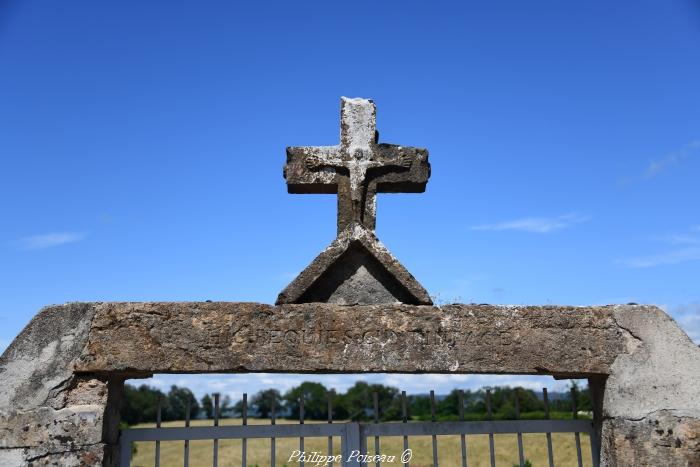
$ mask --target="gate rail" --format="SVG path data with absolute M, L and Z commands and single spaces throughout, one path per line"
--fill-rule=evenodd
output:
M 184 466 L 189 467 L 189 440 L 214 440 L 213 463 L 214 467 L 218 466 L 218 440 L 229 439 L 242 439 L 242 466 L 246 467 L 247 439 L 262 438 L 271 439 L 271 466 L 275 465 L 275 438 L 299 438 L 299 451 L 304 451 L 304 438 L 328 438 L 328 456 L 333 456 L 333 437 L 341 437 L 342 466 L 359 467 L 367 465 L 361 458 L 368 454 L 367 443 L 368 438 L 374 437 L 374 454 L 380 455 L 380 437 L 403 437 L 404 451 L 409 447 L 408 436 L 432 436 L 433 467 L 439 467 L 437 436 L 459 435 L 461 439 L 462 467 L 467 467 L 467 435 L 489 434 L 490 466 L 495 467 L 494 434 L 518 434 L 518 453 L 521 467 L 525 465 L 525 460 L 522 433 L 537 433 L 546 434 L 549 466 L 554 467 L 551 433 L 571 433 L 575 435 L 578 465 L 582 467 L 580 433 L 589 434 L 593 467 L 599 467 L 600 448 L 596 429 L 592 421 L 576 418 L 576 406 L 572 407 L 573 419 L 555 420 L 519 420 L 519 403 L 515 398 L 516 420 L 506 420 L 464 421 L 464 411 L 460 409 L 460 421 L 438 422 L 435 417 L 435 396 L 431 390 L 431 404 L 432 422 L 408 422 L 405 409 L 406 392 L 402 392 L 403 422 L 379 422 L 377 399 L 375 394 L 375 411 L 374 422 L 366 423 L 348 422 L 334 423 L 330 415 L 327 423 L 304 424 L 303 396 L 300 401 L 300 424 L 275 424 L 274 412 L 269 425 L 247 425 L 247 397 L 244 396 L 243 425 L 223 426 L 218 425 L 218 394 L 215 398 L 215 426 L 189 426 L 189 416 L 185 427 L 160 427 L 160 404 L 158 408 L 157 427 L 126 429 L 120 431 L 120 467 L 130 467 L 132 443 L 156 441 L 155 466 L 160 466 L 160 441 L 184 441 Z M 487 415 L 491 418 L 490 392 L 486 391 Z M 545 415 L 549 417 L 547 393 L 544 389 Z M 332 413 L 331 394 L 329 394 L 329 415 Z M 404 467 L 409 467 L 409 462 L 403 462 Z

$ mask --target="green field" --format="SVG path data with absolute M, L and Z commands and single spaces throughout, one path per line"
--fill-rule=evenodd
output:
M 576 466 L 576 450 L 573 434 L 552 434 L 555 466 Z M 517 435 L 495 435 L 496 463 L 497 467 L 511 467 L 518 462 Z M 546 439 L 544 434 L 523 434 L 525 457 L 536 467 L 548 465 Z M 469 467 L 489 467 L 488 435 L 468 435 L 467 439 L 468 463 Z M 461 451 L 459 436 L 438 436 L 438 449 L 440 466 L 457 467 L 461 465 Z M 409 446 L 413 452 L 412 467 L 432 467 L 432 446 L 430 437 L 409 437 Z M 270 439 L 253 439 L 247 441 L 247 466 L 270 466 Z M 241 440 L 220 440 L 219 445 L 219 467 L 241 466 Z M 190 467 L 208 467 L 212 465 L 213 441 L 191 441 L 190 446 Z M 161 467 L 183 466 L 183 441 L 171 442 L 161 442 Z M 276 466 L 295 466 L 300 464 L 287 461 L 292 451 L 299 448 L 299 439 L 276 439 Z M 136 443 L 137 451 L 132 461 L 132 466 L 145 467 L 154 465 L 155 443 Z M 381 442 L 381 453 L 398 456 L 395 463 L 384 463 L 385 466 L 402 466 L 399 459 L 403 449 L 402 438 L 382 437 Z M 305 438 L 305 452 L 318 451 L 325 456 L 328 438 Z M 588 436 L 581 433 L 581 440 L 584 466 L 591 466 L 590 446 Z M 241 419 L 221 419 L 220 425 L 241 425 Z M 192 426 L 212 425 L 212 420 L 194 420 Z M 340 454 L 340 438 L 334 438 L 334 454 Z M 249 424 L 268 424 L 269 420 L 249 419 Z M 368 454 L 373 454 L 374 439 L 368 439 Z M 184 422 L 166 422 L 163 426 L 184 426 Z M 141 424 L 133 428 L 153 427 L 153 424 Z M 299 423 L 294 421 L 279 420 L 278 423 Z M 313 464 L 306 463 L 307 467 Z

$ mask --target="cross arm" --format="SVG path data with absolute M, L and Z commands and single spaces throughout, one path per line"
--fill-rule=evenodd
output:
M 371 178 L 376 182 L 377 192 L 384 193 L 419 193 L 424 192 L 431 173 L 431 167 L 429 161 L 429 154 L 427 149 L 414 147 L 380 143 L 375 146 L 376 159 L 383 166 L 372 169 L 377 173 Z M 407 169 L 396 171 L 396 166 Z
M 385 159 L 387 158 L 381 158 L 377 160 L 370 161 L 368 164 L 368 168 L 377 168 L 384 167 L 399 168 L 403 168 L 407 169 L 411 167 L 413 161 L 411 157 L 402 153 L 395 158 Z
M 287 157 L 283 172 L 287 185 L 288 193 L 303 194 L 333 194 L 337 193 L 338 176 L 335 169 L 327 162 L 335 162 L 340 161 L 338 146 L 299 146 L 286 148 Z M 309 160 L 326 161 L 326 165 L 320 166 L 312 170 L 309 166 Z

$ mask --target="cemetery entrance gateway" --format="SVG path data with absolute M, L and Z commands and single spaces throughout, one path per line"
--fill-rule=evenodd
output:
M 700 452 L 700 410 L 696 393 L 700 382 L 700 349 L 662 309 L 648 305 L 570 306 L 500 306 L 457 303 L 434 308 L 427 292 L 374 235 L 378 193 L 416 193 L 424 191 L 431 172 L 426 149 L 378 143 L 374 103 L 365 99 L 343 99 L 341 103 L 341 137 L 339 146 L 288 148 L 284 172 L 289 193 L 338 193 L 338 237 L 279 294 L 276 305 L 244 302 L 123 302 L 68 303 L 43 308 L 0 356 L 0 465 L 119 465 L 120 446 L 118 410 L 124 379 L 149 377 L 156 373 L 430 373 L 550 375 L 560 378 L 588 378 L 593 402 L 595 427 L 602 440 L 600 458 L 594 452 L 594 462 L 613 467 L 644 465 L 695 466 Z M 296 428 L 211 427 L 208 433 L 195 429 L 123 430 L 121 449 L 137 440 L 216 438 L 220 439 L 311 435 L 307 430 L 340 430 L 345 449 L 370 444 L 373 436 L 409 436 L 431 434 L 438 443 L 444 433 L 463 433 L 467 442 L 472 433 L 591 431 L 589 421 L 516 422 L 466 422 L 443 426 L 442 422 L 357 424 L 341 428 Z M 419 222 L 431 222 L 413 213 L 404 221 L 407 229 Z
M 338 199 L 337 238 L 279 294 L 276 304 L 330 303 L 340 305 L 367 305 L 390 304 L 433 305 L 429 295 L 423 287 L 376 237 L 376 193 L 415 193 L 424 191 L 431 173 L 427 149 L 379 143 L 376 127 L 376 107 L 371 100 L 341 98 L 340 144 L 336 146 L 312 146 L 288 147 L 284 174 L 289 193 L 336 193 Z M 273 417 L 269 426 L 249 426 L 244 412 L 244 426 L 219 426 L 218 419 L 209 427 L 130 429 L 121 431 L 121 465 L 129 466 L 131 443 L 138 441 L 156 441 L 155 463 L 159 466 L 159 441 L 184 440 L 184 466 L 188 465 L 188 441 L 213 439 L 213 465 L 218 463 L 218 439 L 242 439 L 242 465 L 246 467 L 246 439 L 271 438 L 271 465 L 275 464 L 275 438 L 300 438 L 299 450 L 303 452 L 304 438 L 329 437 L 328 455 L 332 454 L 332 436 L 340 437 L 343 465 L 354 466 L 364 465 L 363 456 L 367 455 L 367 438 L 374 438 L 376 454 L 379 450 L 380 437 L 402 437 L 407 450 L 410 436 L 428 436 L 432 437 L 433 465 L 439 467 L 437 436 L 460 435 L 463 467 L 467 465 L 467 435 L 488 434 L 491 466 L 495 467 L 494 434 L 517 434 L 519 463 L 523 467 L 525 462 L 522 433 L 543 433 L 547 436 L 549 465 L 554 466 L 550 433 L 573 433 L 576 441 L 578 465 L 582 465 L 580 433 L 590 434 L 593 465 L 598 466 L 599 450 L 593 423 L 585 420 L 533 420 L 440 422 L 435 419 L 433 399 L 433 419 L 429 422 L 409 422 L 404 411 L 404 422 L 342 423 L 304 424 L 303 411 L 298 425 L 277 425 Z M 341 339 L 346 336 L 334 336 L 330 330 L 325 338 Z M 244 343 L 245 339 L 234 341 L 232 345 Z M 279 334 L 275 338 L 280 343 L 283 337 Z M 329 397 L 329 415 L 333 411 Z M 287 371 L 283 366 L 275 371 Z
M 319 465 L 354 467 L 373 465 L 401 465 L 409 467 L 413 456 L 409 436 L 430 436 L 432 441 L 432 466 L 439 467 L 438 436 L 460 436 L 461 466 L 468 467 L 467 456 L 469 435 L 489 435 L 489 459 L 491 467 L 495 467 L 495 434 L 517 434 L 518 464 L 523 467 L 527 459 L 522 436 L 525 432 L 545 435 L 549 467 L 556 466 L 552 444 L 552 433 L 572 433 L 575 440 L 578 467 L 583 467 L 583 460 L 580 433 L 589 434 L 592 466 L 599 467 L 600 444 L 592 421 L 577 419 L 577 407 L 572 393 L 572 420 L 550 420 L 547 390 L 543 389 L 545 420 L 520 420 L 519 400 L 517 394 L 513 401 L 516 415 L 516 420 L 492 420 L 490 390 L 486 390 L 487 421 L 464 421 L 464 407 L 463 392 L 459 391 L 459 421 L 436 421 L 434 390 L 430 392 L 431 422 L 409 422 L 405 391 L 401 395 L 402 422 L 379 422 L 380 410 L 377 393 L 373 394 L 373 423 L 333 422 L 333 392 L 328 392 L 328 423 L 304 423 L 304 396 L 299 399 L 300 416 L 298 424 L 277 424 L 273 406 L 269 425 L 248 425 L 247 395 L 243 395 L 242 412 L 242 424 L 238 426 L 219 426 L 219 397 L 215 394 L 213 426 L 189 427 L 189 405 L 185 413 L 185 427 L 160 427 L 161 406 L 158 406 L 156 428 L 122 429 L 120 439 L 121 467 L 131 467 L 132 442 L 156 442 L 154 465 L 160 467 L 160 441 L 183 441 L 183 466 L 188 467 L 190 461 L 189 442 L 195 440 L 212 440 L 212 467 L 218 467 L 219 440 L 232 439 L 241 440 L 241 466 L 247 467 L 247 439 L 270 439 L 270 467 L 277 466 L 277 453 L 282 464 Z M 385 458 L 381 460 L 380 437 L 403 437 L 403 451 L 390 462 Z M 326 453 L 304 451 L 304 438 L 327 438 Z M 278 452 L 275 441 L 282 438 L 299 438 L 298 452 Z M 340 437 L 340 454 L 334 456 L 333 437 Z M 374 443 L 373 449 L 367 449 L 370 438 Z

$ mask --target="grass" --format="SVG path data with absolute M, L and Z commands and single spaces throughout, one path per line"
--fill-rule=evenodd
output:
M 555 466 L 577 466 L 577 461 L 574 434 L 552 434 Z M 511 467 L 518 464 L 517 435 L 495 435 L 496 466 Z M 467 439 L 468 461 L 469 467 L 490 467 L 488 435 L 468 435 Z M 536 467 L 548 465 L 546 439 L 544 434 L 523 434 L 525 457 Z M 461 465 L 460 436 L 438 436 L 438 452 L 440 465 L 450 467 Z M 247 444 L 247 466 L 270 466 L 270 439 L 248 439 Z M 413 452 L 412 467 L 432 467 L 432 446 L 430 437 L 409 437 L 409 445 Z M 190 467 L 212 466 L 213 454 L 213 441 L 191 441 L 190 446 Z M 219 440 L 219 466 L 241 466 L 241 440 Z M 183 441 L 161 442 L 161 467 L 183 466 Z M 276 466 L 295 466 L 300 464 L 287 462 L 292 451 L 299 448 L 298 438 L 276 440 Z M 139 443 L 131 465 L 137 467 L 154 466 L 155 442 Z M 381 437 L 381 454 L 396 455 L 396 462 L 382 464 L 386 466 L 402 466 L 400 458 L 403 448 L 402 437 Z M 305 438 L 305 452 L 316 451 L 326 455 L 327 438 Z M 591 466 L 590 442 L 587 434 L 581 434 L 581 441 L 584 465 Z M 241 425 L 241 419 L 221 419 L 220 425 Z M 212 420 L 193 420 L 192 426 L 212 425 Z M 334 438 L 334 454 L 340 454 L 340 438 Z M 268 424 L 270 420 L 258 419 L 249 419 L 249 424 Z M 165 422 L 162 427 L 184 426 L 184 422 Z M 374 454 L 374 439 L 370 438 L 368 442 L 368 454 Z M 154 427 L 154 424 L 141 424 L 134 428 Z M 298 422 L 278 419 L 278 424 Z M 307 462 L 306 466 L 314 465 Z
M 525 420 L 542 420 L 546 418 L 544 411 L 533 411 L 531 412 L 520 412 L 520 419 Z M 485 413 L 478 412 L 474 413 L 465 411 L 464 416 L 465 421 L 480 421 L 489 419 Z M 571 412 L 551 411 L 549 418 L 553 420 L 570 420 L 572 416 Z M 497 413 L 493 415 L 493 420 L 513 420 L 513 415 Z M 437 415 L 437 421 L 458 421 L 458 415 L 451 415 L 445 416 Z M 578 419 L 592 419 L 592 414 L 585 412 L 579 412 Z M 430 414 L 414 418 L 417 421 L 431 421 Z

